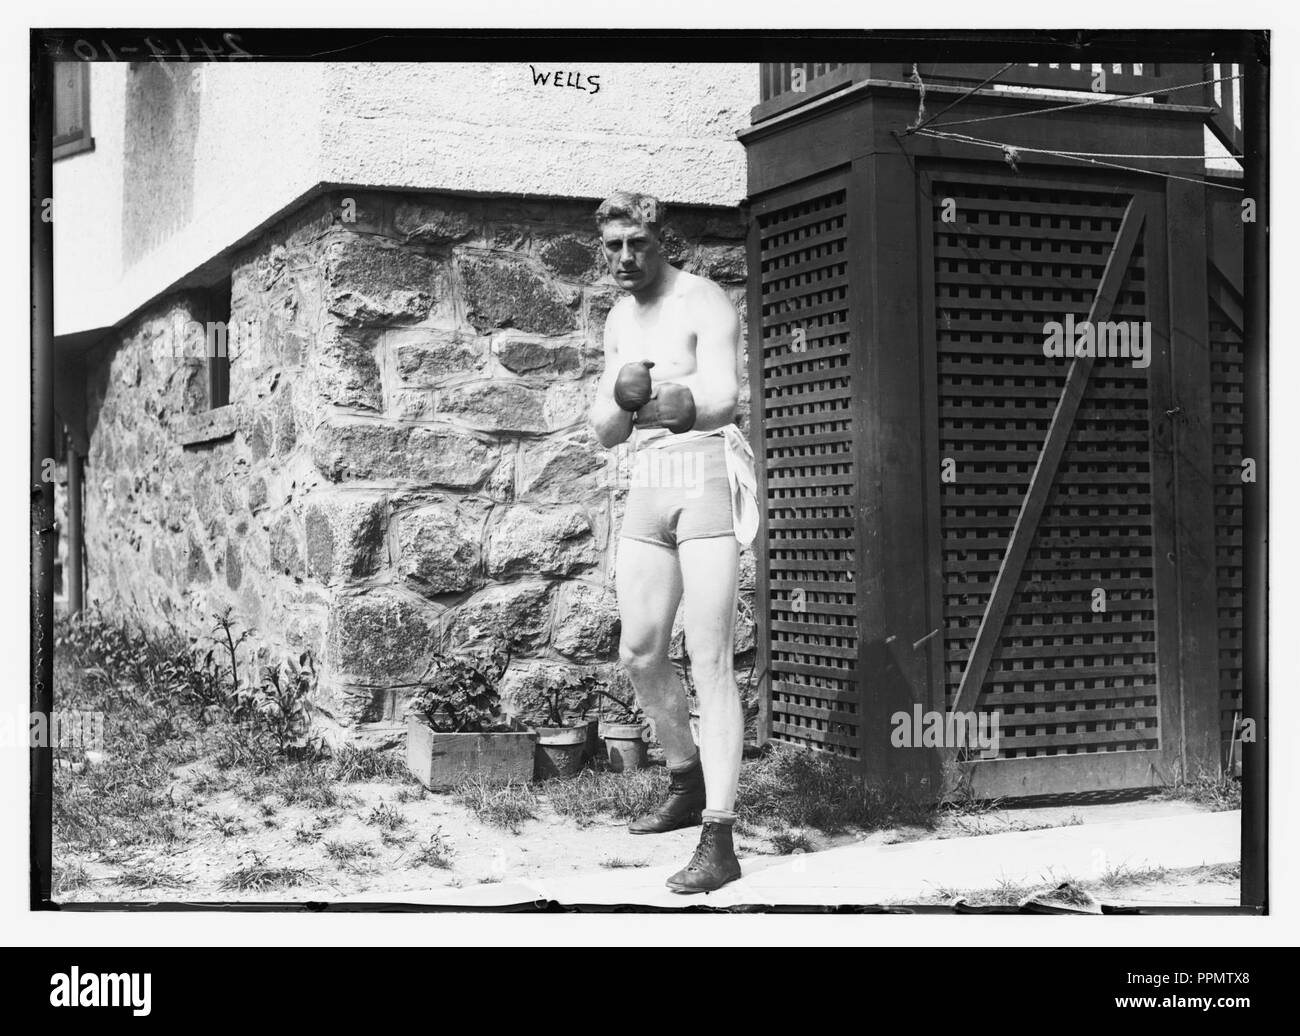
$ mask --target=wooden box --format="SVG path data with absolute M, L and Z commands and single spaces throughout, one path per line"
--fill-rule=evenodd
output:
M 407 716 L 407 767 L 427 789 L 440 790 L 451 788 L 467 777 L 498 781 L 517 780 L 525 783 L 533 777 L 536 735 L 531 731 L 515 731 L 484 733 L 444 733 L 435 731 L 419 717 Z

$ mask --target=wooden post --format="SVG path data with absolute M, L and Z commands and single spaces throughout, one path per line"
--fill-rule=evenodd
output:
M 1255 741 L 1242 743 L 1242 812 L 1241 905 L 1267 909 L 1268 715 L 1267 593 L 1269 469 L 1267 426 L 1268 386 L 1268 181 L 1269 73 L 1266 52 L 1244 64 L 1245 84 L 1243 95 L 1245 197 L 1255 202 L 1255 221 L 1244 223 L 1244 276 L 1245 294 L 1243 349 L 1243 456 L 1255 461 L 1256 482 L 1243 485 L 1242 553 L 1243 557 L 1242 599 L 1243 603 L 1242 716 L 1255 722 Z
M 768 560 L 768 506 L 765 445 L 763 436 L 764 416 L 764 375 L 763 324 L 761 298 L 761 239 L 756 218 L 750 212 L 747 242 L 747 338 L 750 390 L 749 437 L 755 459 L 756 491 L 759 525 L 753 545 L 755 561 L 755 586 L 753 600 L 755 623 L 755 666 L 759 675 L 757 688 L 759 708 L 756 738 L 759 745 L 765 745 L 771 736 L 772 716 L 770 598 Z
M 927 589 L 926 436 L 922 407 L 924 366 L 919 341 L 927 301 L 918 296 L 919 226 L 928 226 L 928 211 L 923 217 L 916 175 L 907 155 L 897 150 L 855 157 L 849 243 L 853 268 L 858 476 L 858 552 L 861 742 L 867 776 L 925 798 L 937 792 L 940 774 L 938 754 L 917 747 L 899 748 L 892 745 L 893 716 L 942 710 L 942 698 L 935 698 L 929 636 L 935 628 Z M 875 126 L 890 125 L 906 118 L 906 105 L 881 105 L 873 112 Z
M 45 215 L 47 199 L 52 199 L 52 166 L 54 91 L 54 62 L 40 33 L 32 35 L 30 46 L 32 159 L 31 164 L 31 203 L 32 409 L 30 474 L 31 522 L 30 539 L 32 582 L 30 710 L 51 718 L 53 704 L 54 485 L 43 477 L 54 454 L 53 359 L 53 224 Z M 52 830 L 52 748 L 48 745 L 30 748 L 31 811 L 30 828 L 30 901 L 34 909 L 50 902 Z
M 1159 316 L 1168 322 L 1171 377 L 1171 405 L 1162 411 L 1153 406 L 1152 423 L 1166 426 L 1161 436 L 1172 450 L 1174 481 L 1174 558 L 1155 557 L 1156 566 L 1174 566 L 1178 600 L 1177 702 L 1166 688 L 1161 700 L 1178 715 L 1179 756 L 1185 776 L 1218 775 L 1221 767 L 1217 599 L 1216 595 L 1212 376 L 1210 362 L 1205 187 L 1169 180 L 1166 193 L 1167 309 Z M 1163 719 L 1168 710 L 1162 709 L 1162 742 L 1174 733 Z

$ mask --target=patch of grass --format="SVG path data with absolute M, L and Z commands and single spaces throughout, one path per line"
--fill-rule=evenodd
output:
M 81 861 L 73 861 L 65 865 L 56 865 L 53 869 L 51 885 L 51 898 L 56 902 L 75 892 L 88 887 L 92 884 L 93 879 Z
M 170 812 L 161 817 L 158 825 L 154 831 L 154 836 L 161 847 L 169 851 L 173 851 L 191 840 L 190 831 L 196 826 L 187 815 L 179 812 Z
M 1033 891 L 1033 887 L 1011 879 L 1000 879 L 991 891 L 991 897 L 996 903 L 1018 904 Z
M 258 774 L 271 773 L 284 764 L 284 760 L 277 751 L 273 743 L 267 739 L 258 737 L 250 725 L 225 722 L 214 726 L 209 732 L 207 739 L 212 764 L 221 772 L 242 768 Z
M 134 890 L 140 890 L 160 888 L 182 888 L 191 884 L 191 879 L 161 867 L 155 862 L 123 873 L 116 879 L 119 884 Z
M 591 793 L 597 775 L 589 770 L 585 770 L 570 780 L 554 780 L 543 782 L 538 786 L 539 793 L 545 796 L 556 813 L 576 823 L 579 828 L 587 828 L 602 812 L 598 797 Z
M 104 742 L 114 749 L 102 765 L 76 771 L 58 768 L 54 784 L 55 844 L 76 851 L 120 851 L 148 845 L 175 847 L 194 836 L 185 814 L 185 797 L 213 795 L 230 787 L 230 775 L 205 767 L 190 777 L 177 796 L 175 771 L 214 753 L 231 757 L 245 733 L 222 720 L 207 724 L 192 695 L 210 682 L 211 674 L 193 657 L 193 644 L 176 631 L 149 631 L 89 612 L 77 621 L 60 619 L 56 625 L 55 676 L 56 703 L 59 709 L 75 708 L 102 714 Z M 211 765 L 232 761 L 222 756 Z
M 221 814 L 213 813 L 208 815 L 208 824 L 224 838 L 246 833 L 248 829 L 241 818 L 233 814 Z
M 1106 869 L 1097 880 L 1097 884 L 1111 891 L 1124 887 L 1149 883 L 1161 880 L 1167 875 L 1169 869 L 1162 867 L 1132 868 L 1123 863 Z
M 978 815 L 972 816 L 960 811 L 950 811 L 944 808 L 941 813 L 949 822 L 955 835 L 962 836 L 980 836 L 988 834 L 995 830 L 991 826 L 987 817 Z
M 944 886 L 939 886 L 926 898 L 949 902 L 961 901 L 970 906 L 1018 906 L 1020 902 L 1030 895 L 1035 887 L 1016 880 L 1003 878 L 994 887 L 974 890 L 959 890 Z
M 219 793 L 228 789 L 231 783 L 229 777 L 224 774 L 219 774 L 207 769 L 194 771 L 190 778 L 190 788 L 193 794 L 200 796 L 207 796 Z
M 285 765 L 275 774 L 272 786 L 286 806 L 303 805 L 317 810 L 337 807 L 356 799 L 352 796 L 339 792 L 328 769 L 313 762 L 301 761 Z
M 407 818 L 401 811 L 390 805 L 382 802 L 372 808 L 366 819 L 367 824 L 379 827 L 387 832 L 395 831 L 407 824 Z
M 452 865 L 451 861 L 454 854 L 454 848 L 438 827 L 431 835 L 426 842 L 418 847 L 412 854 L 409 867 L 428 867 L 440 869 L 450 869 Z
M 871 830 L 905 824 L 933 828 L 934 810 L 925 804 L 868 785 L 850 766 L 834 756 L 774 745 L 757 758 L 742 763 L 737 804 L 737 835 L 764 836 L 763 826 L 773 824 L 835 833 L 850 829 Z M 557 813 L 585 827 L 602 816 L 629 820 L 655 810 L 667 794 L 670 777 L 665 767 L 647 767 L 639 770 L 618 772 L 586 770 L 573 779 L 549 781 L 539 787 Z
M 637 861 L 627 860 L 617 857 L 613 857 L 600 862 L 601 867 L 609 869 L 625 869 L 642 867 L 647 865 L 645 861 Z
M 1187 801 L 1204 806 L 1215 812 L 1241 809 L 1241 782 L 1233 776 L 1207 773 L 1191 777 L 1180 777 L 1171 785 L 1164 788 L 1157 797 L 1162 799 Z
M 314 827 L 312 828 L 305 828 L 300 825 L 294 829 L 294 840 L 299 844 L 314 844 L 320 841 L 323 836 L 323 831 Z
M 506 829 L 517 834 L 524 822 L 535 817 L 537 799 L 529 785 L 513 782 L 488 781 L 481 778 L 472 778 L 462 781 L 454 790 L 456 801 L 470 810 L 481 822 Z
M 415 782 L 415 778 L 410 773 L 398 753 L 369 747 L 360 748 L 344 744 L 337 752 L 331 764 L 332 780 L 345 783 L 368 782 L 383 782 L 407 785 Z
M 1099 913 L 1099 903 L 1079 882 L 1065 881 L 1052 888 L 1033 893 L 1032 904 L 1042 907 L 1068 908 L 1082 912 Z
M 582 828 L 602 816 L 610 816 L 620 819 L 633 819 L 655 809 L 667 794 L 669 777 L 666 768 L 655 767 L 621 772 L 585 770 L 572 779 L 547 781 L 540 786 L 540 791 L 545 794 L 557 813 L 575 821 Z
M 122 756 L 77 774 L 56 771 L 54 805 L 54 834 L 57 842 L 79 851 L 138 846 L 158 841 L 162 831 L 183 837 L 183 812 L 168 793 L 171 785 L 169 772 L 151 756 L 131 757 L 126 749 Z
M 1207 880 L 1219 882 L 1239 882 L 1241 878 L 1240 862 L 1216 865 L 1207 869 L 1205 876 Z
M 933 828 L 933 812 L 927 805 L 870 785 L 844 761 L 829 754 L 776 745 L 771 747 L 759 758 L 742 765 L 736 807 L 739 818 L 750 823 L 781 821 L 789 827 L 811 828 L 831 834 L 851 829 L 873 830 L 907 824 Z
M 980 817 L 1000 807 L 1001 799 L 980 799 L 975 795 L 972 784 L 972 770 L 950 757 L 942 762 L 940 779 L 943 792 L 941 797 L 940 810 L 949 815 Z
M 394 801 L 399 804 L 403 804 L 411 802 L 417 802 L 423 799 L 426 795 L 426 791 L 423 786 L 417 782 L 412 786 L 405 786 L 398 788 L 394 795 Z
M 243 801 L 257 806 L 275 793 L 275 782 L 271 777 L 257 776 L 250 780 L 236 780 L 233 786 L 237 797 Z
M 313 821 L 313 829 L 322 832 L 336 824 L 339 820 L 341 816 L 341 810 L 335 809 L 327 812 L 319 813 Z
M 773 834 L 770 838 L 774 851 L 779 855 L 789 855 L 816 851 L 816 847 L 812 840 L 802 831 L 791 830 L 785 830 Z
M 1067 875 L 1044 874 L 1043 881 L 1050 882 L 1050 888 L 1005 879 L 993 888 L 962 892 L 948 887 L 937 887 L 924 899 L 948 902 L 960 899 L 971 905 L 1018 905 L 1036 889 L 1041 890 L 1036 898 L 1045 903 L 1059 902 L 1084 907 L 1091 904 L 1091 897 L 1134 887 L 1160 883 L 1230 881 L 1239 880 L 1240 868 L 1236 863 L 1207 867 L 1172 869 L 1161 867 L 1132 867 L 1120 865 L 1107 869 L 1098 879 L 1075 881 Z
M 324 843 L 323 847 L 327 856 L 338 864 L 351 864 L 363 858 L 373 857 L 375 853 L 375 846 L 360 840 L 352 840 L 334 839 Z
M 222 890 L 240 892 L 256 892 L 296 886 L 308 883 L 313 879 L 310 872 L 301 868 L 269 865 L 261 855 L 254 853 L 253 863 L 239 867 L 225 876 L 219 886 Z

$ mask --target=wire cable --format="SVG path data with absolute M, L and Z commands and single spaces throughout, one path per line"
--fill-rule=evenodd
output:
M 1237 74 L 1171 87 L 1164 87 L 1133 94 L 1120 95 L 1083 102 L 1025 111 L 1012 112 L 938 124 L 935 128 L 940 128 L 978 123 L 1003 119 L 1044 114 L 1108 104 L 1116 104 L 1140 98 L 1161 94 L 1243 78 L 1243 74 Z
M 1045 149 L 1019 145 L 1012 145 L 964 134 L 952 133 L 945 134 L 935 130 L 926 130 L 929 135 L 963 140 L 975 143 L 1014 147 L 1017 151 L 1029 153 L 1041 153 L 1062 156 L 1077 156 L 1099 158 L 1113 158 L 1143 160 L 1184 160 L 1205 161 L 1207 156 L 1203 154 L 1183 155 L 1116 153 Z
M 904 132 L 908 134 L 916 132 L 924 128 L 936 119 L 941 117 L 997 78 L 1014 66 L 1016 62 L 1009 62 L 980 83 L 972 87 L 946 107 L 928 118 L 911 127 L 907 128 Z M 919 75 L 914 64 L 914 72 L 919 82 Z
M 920 132 L 923 136 L 981 147 L 994 148 L 1002 151 L 1009 156 L 1015 155 L 1022 151 L 1050 155 L 1066 159 L 1100 166 L 1198 184 L 1229 190 L 1244 192 L 1244 188 L 1218 183 L 1214 181 L 1118 164 L 1084 156 L 1087 153 L 1073 153 L 1056 151 L 1045 149 L 1023 148 L 1017 145 L 952 134 L 946 134 L 927 129 Z

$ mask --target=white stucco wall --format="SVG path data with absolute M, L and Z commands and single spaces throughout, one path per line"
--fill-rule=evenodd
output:
M 162 175 L 147 186 L 156 201 L 133 213 L 135 233 L 155 237 L 158 243 L 143 254 L 123 246 L 130 226 L 126 210 L 128 163 L 126 151 L 127 77 L 142 74 L 123 63 L 92 64 L 90 127 L 95 149 L 54 162 L 55 332 L 56 336 L 116 323 L 230 245 L 319 181 L 323 65 L 300 64 L 178 65 L 168 87 L 197 107 L 194 140 L 160 139 L 158 148 L 178 152 L 192 145 L 193 155 L 184 157 L 188 187 L 182 204 L 176 176 Z M 193 67 L 205 67 L 201 81 L 190 78 Z M 145 72 L 157 76 L 157 64 Z
M 552 80 L 539 86 L 528 63 L 420 64 L 235 64 L 177 65 L 175 79 L 163 81 L 158 65 L 104 64 L 92 65 L 91 129 L 96 149 L 55 162 L 55 334 L 63 335 L 116 323 L 258 227 L 318 183 L 526 195 L 598 197 L 628 185 L 683 203 L 735 205 L 745 196 L 745 151 L 736 139 L 759 95 L 755 64 L 625 64 L 536 66 Z M 584 90 L 552 84 L 557 66 L 567 79 L 581 73 Z
M 758 66 L 737 64 L 584 64 L 580 66 L 482 63 L 470 65 L 330 65 L 326 73 L 327 108 L 322 151 L 329 179 L 456 190 L 601 197 L 625 185 L 660 194 L 665 201 L 735 205 L 745 197 L 745 158 L 735 133 L 749 125 L 749 109 L 758 102 Z M 595 76 L 597 90 L 553 86 L 556 67 L 569 79 L 581 71 L 583 87 Z M 550 73 L 549 83 L 534 85 L 535 73 Z

